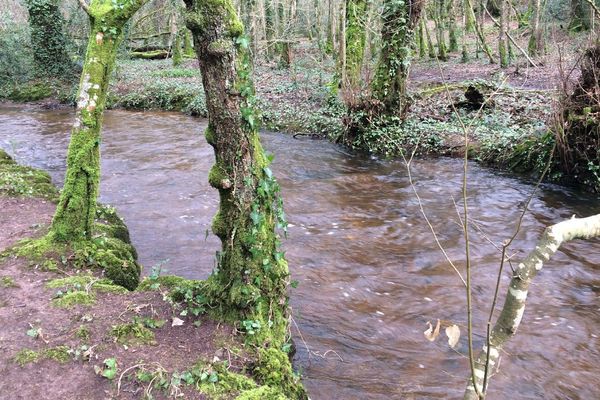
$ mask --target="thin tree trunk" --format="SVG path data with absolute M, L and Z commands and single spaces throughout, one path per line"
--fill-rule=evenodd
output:
M 345 0 L 345 6 L 344 43 L 345 41 L 344 51 L 345 59 L 342 82 L 342 88 L 354 91 L 359 90 L 361 85 L 362 71 L 366 39 L 365 24 L 367 9 L 367 1 L 363 0 Z
M 123 36 L 123 30 L 128 20 L 147 0 L 132 0 L 122 7 L 114 7 L 112 0 L 95 0 L 88 6 L 83 3 L 90 19 L 90 34 L 79 88 L 75 123 L 73 127 L 67 157 L 67 168 L 65 182 L 49 233 L 54 241 L 71 242 L 91 239 L 96 210 L 100 173 L 100 136 L 108 86 L 118 48 Z
M 540 55 L 543 51 L 544 46 L 543 41 L 542 31 L 540 27 L 541 0 L 532 0 L 530 4 L 531 4 L 532 8 L 531 27 L 531 34 L 528 45 L 528 49 L 530 56 L 535 56 Z
M 500 23 L 499 29 L 498 44 L 498 48 L 500 63 L 500 67 L 505 68 L 509 66 L 508 57 L 506 31 L 507 22 L 506 19 L 506 13 L 505 0 L 498 0 L 497 4 L 498 6 L 499 19 Z

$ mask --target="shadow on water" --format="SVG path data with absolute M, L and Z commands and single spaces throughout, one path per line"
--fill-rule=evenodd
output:
M 281 184 L 290 226 L 290 238 L 285 245 L 293 276 L 301 285 L 291 293 L 294 315 L 303 337 L 294 329 L 298 348 L 297 362 L 313 399 L 392 399 L 455 398 L 461 395 L 467 373 L 464 289 L 436 247 L 421 215 L 402 163 L 348 155 L 323 141 L 295 140 L 285 135 L 264 133 L 265 148 L 276 154 L 274 169 Z M 217 193 L 207 185 L 207 174 L 213 162 L 212 150 L 201 135 L 206 122 L 174 113 L 106 112 L 102 149 L 101 201 L 114 205 L 126 220 L 147 272 L 162 261 L 167 272 L 191 278 L 205 278 L 211 272 L 219 242 L 213 235 L 206 234 L 217 205 Z M 598 378 L 600 312 L 600 245 L 598 241 L 567 243 L 534 282 L 520 333 L 509 345 L 491 386 L 489 398 L 550 399 L 595 399 L 600 392 Z M 515 221 L 532 188 L 529 183 L 470 164 L 468 204 L 471 208 L 476 322 L 479 332 L 483 333 L 498 262 L 498 251 L 489 242 L 500 243 L 511 235 Z M 70 111 L 41 111 L 27 106 L 0 106 L 0 146 L 15 155 L 18 161 L 48 170 L 58 184 L 63 180 L 64 160 L 72 117 Z M 416 161 L 413 172 L 417 189 L 442 243 L 459 266 L 464 260 L 462 235 L 454 202 L 460 204 L 461 160 L 439 159 Z M 591 196 L 547 185 L 535 195 L 514 249 L 516 261 L 532 247 L 545 226 L 574 215 L 585 216 L 600 212 L 600 201 Z M 432 344 L 423 338 L 426 322 L 438 318 L 459 324 L 464 334 L 456 351 L 449 349 L 442 339 Z M 478 349 L 484 340 L 481 334 L 475 338 Z

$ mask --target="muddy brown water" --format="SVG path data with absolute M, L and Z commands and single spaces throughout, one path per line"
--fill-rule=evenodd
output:
M 293 278 L 301 283 L 292 293 L 295 338 L 298 345 L 296 364 L 313 399 L 416 399 L 461 397 L 467 373 L 464 289 L 436 247 L 422 217 L 402 163 L 346 154 L 340 148 L 322 141 L 295 140 L 284 134 L 264 133 L 265 148 L 276 154 L 274 169 L 282 188 L 291 231 L 285 245 Z M 207 185 L 207 175 L 214 158 L 201 133 L 207 122 L 178 114 L 111 111 L 106 113 L 102 147 L 101 201 L 114 205 L 125 218 L 148 274 L 153 265 L 162 264 L 163 271 L 191 278 L 205 278 L 212 270 L 219 241 L 206 233 L 217 204 L 217 193 Z M 490 399 L 600 399 L 600 240 L 568 243 L 546 266 L 532 287 L 521 329 L 507 347 L 490 387 Z M 533 188 L 530 183 L 470 163 L 468 202 L 474 226 L 471 233 L 475 300 L 476 348 L 480 348 L 498 261 L 498 251 L 491 245 L 510 237 L 521 208 Z M 72 114 L 70 110 L 44 111 L 27 106 L 1 105 L 0 110 L 0 145 L 21 162 L 48 170 L 56 182 L 61 184 Z M 454 200 L 460 204 L 461 161 L 451 159 L 415 161 L 414 166 L 415 185 L 443 246 L 459 265 L 464 262 L 463 242 Z M 545 226 L 575 215 L 586 216 L 600 212 L 600 199 L 554 186 L 544 186 L 534 197 L 513 251 L 515 261 L 533 246 Z M 463 333 L 456 351 L 449 348 L 442 337 L 432 344 L 422 336 L 428 322 L 438 318 L 458 324 Z

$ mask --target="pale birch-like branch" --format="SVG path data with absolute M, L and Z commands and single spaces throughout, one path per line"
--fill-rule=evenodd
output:
M 464 396 L 464 400 L 479 400 L 478 392 L 484 394 L 487 388 L 483 387 L 487 357 L 489 353 L 489 366 L 493 368 L 499 361 L 500 351 L 504 345 L 516 332 L 521 322 L 525 308 L 529 287 L 533 279 L 543 267 L 544 262 L 548 261 L 563 243 L 576 239 L 588 239 L 600 236 L 600 214 L 580 219 L 573 218 L 548 227 L 535 248 L 516 269 L 510 283 L 503 308 L 489 338 L 489 347 L 484 345 L 477 358 L 475 372 L 477 391 L 470 376 Z

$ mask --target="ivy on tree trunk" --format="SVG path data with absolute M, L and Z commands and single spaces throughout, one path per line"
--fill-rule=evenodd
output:
M 406 96 L 406 81 L 408 76 L 415 30 L 419 21 L 423 4 L 422 0 L 411 1 L 397 0 L 385 0 L 384 4 L 382 32 L 382 46 L 380 56 L 372 86 L 373 98 L 382 104 L 384 114 L 402 116 L 407 107 Z
M 62 78 L 69 76 L 73 73 L 73 65 L 67 50 L 67 38 L 64 32 L 64 20 L 59 8 L 59 2 L 56 0 L 26 0 L 26 4 L 29 16 L 29 24 L 31 28 L 31 42 L 36 73 L 40 76 Z
M 205 133 L 207 141 L 214 149 L 216 161 L 209 174 L 209 183 L 220 192 L 220 205 L 212 224 L 212 230 L 221 239 L 222 247 L 217 256 L 217 268 L 205 283 L 203 294 L 220 315 L 239 324 L 248 334 L 248 340 L 259 345 L 269 344 L 280 349 L 288 339 L 289 317 L 287 287 L 289 278 L 288 267 L 275 230 L 286 226 L 278 185 L 269 167 L 271 159 L 263 152 L 258 133 L 259 118 L 255 105 L 255 94 L 251 76 L 251 63 L 249 55 L 249 42 L 230 0 L 210 0 L 200 1 L 186 0 L 186 23 L 192 33 L 202 75 L 209 117 L 209 125 Z

